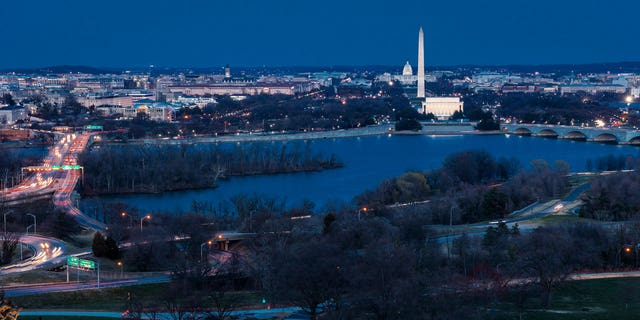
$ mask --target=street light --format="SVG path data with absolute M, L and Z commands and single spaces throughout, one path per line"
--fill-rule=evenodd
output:
M 123 278 L 123 263 L 120 261 L 118 261 L 117 264 L 118 268 L 119 266 L 121 270 L 121 278 Z
M 28 232 L 31 227 L 33 227 L 33 224 L 26 227 L 26 235 L 28 235 Z
M 140 219 L 140 232 L 142 232 L 143 220 L 145 219 L 149 219 L 150 221 L 151 217 L 149 214 L 145 216 Z
M 28 213 L 27 215 L 33 217 L 34 221 L 34 225 L 33 223 L 34 229 L 34 234 L 37 233 L 37 223 L 36 216 L 32 214 Z
M 630 95 L 629 95 L 625 98 L 626 106 L 627 106 L 625 111 L 626 111 L 627 114 L 629 111 L 630 104 L 633 102 L 633 97 Z
M 256 210 L 252 210 L 249 212 L 250 218 L 250 225 L 249 232 L 252 232 L 252 220 L 253 220 L 252 218 L 253 214 L 255 211 Z
M 9 214 L 13 213 L 13 211 L 9 211 L 3 214 L 4 223 L 3 227 L 4 225 L 4 233 L 6 233 L 7 232 L 6 227 L 6 216 Z
M 358 213 L 357 218 L 359 222 L 361 219 L 361 214 L 363 211 L 366 215 L 367 209 L 368 211 L 367 207 L 363 207 L 363 208 L 358 210 Z
M 452 205 L 450 208 L 449 223 L 449 234 L 447 237 L 447 256 L 449 260 L 450 258 L 450 246 L 449 244 L 452 231 L 452 216 L 454 208 L 458 207 L 456 205 Z
M 213 242 L 211 241 L 213 240 L 208 240 L 208 241 L 201 244 L 200 247 L 200 252 L 201 256 L 200 259 L 201 263 L 203 260 L 203 249 L 205 245 L 207 245 L 211 246 Z
M 127 213 L 123 211 L 122 213 L 121 211 L 121 217 L 123 217 L 123 218 L 127 216 L 129 217 L 130 222 L 129 226 L 130 226 L 134 223 L 132 221 L 133 217 L 131 215 L 127 215 Z

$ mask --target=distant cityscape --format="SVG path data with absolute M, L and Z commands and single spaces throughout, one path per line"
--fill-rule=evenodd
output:
M 0 123 L 9 125 L 30 120 L 37 123 L 55 119 L 40 119 L 37 114 L 44 103 L 60 109 L 70 97 L 84 108 L 92 108 L 94 116 L 118 120 L 132 120 L 141 112 L 153 121 L 176 122 L 184 109 L 202 108 L 217 105 L 217 97 L 227 96 L 236 101 L 259 95 L 313 96 L 317 99 L 329 98 L 345 102 L 354 99 L 372 99 L 388 97 L 386 90 L 375 90 L 378 83 L 397 84 L 403 88 L 402 93 L 421 114 L 433 114 L 436 120 L 447 120 L 457 111 L 463 113 L 467 95 L 489 92 L 501 95 L 518 94 L 555 95 L 625 95 L 619 102 L 629 104 L 640 97 L 640 72 L 617 72 L 618 69 L 631 69 L 639 67 L 629 63 L 606 65 L 614 71 L 575 72 L 568 66 L 538 66 L 544 71 L 532 71 L 537 67 L 528 67 L 529 71 L 522 71 L 523 67 L 457 67 L 425 71 L 423 31 L 419 28 L 417 72 L 409 60 L 402 66 L 388 68 L 374 67 L 343 68 L 339 71 L 329 69 L 306 71 L 302 68 L 256 68 L 237 71 L 229 65 L 219 68 L 220 72 L 199 72 L 191 70 L 157 69 L 151 66 L 145 70 L 112 72 L 83 67 L 63 67 L 19 72 L 7 70 L 0 75 L 0 95 L 13 97 L 8 101 L 4 100 L 0 107 Z M 494 111 L 498 105 L 487 104 L 482 108 Z M 54 72 L 56 68 L 67 72 Z M 602 65 L 593 69 L 603 69 Z
M 411 64 L 407 61 L 403 68 L 398 67 L 397 72 L 353 71 L 299 72 L 288 74 L 275 73 L 271 74 L 264 70 L 254 74 L 244 71 L 235 75 L 229 66 L 221 68 L 222 72 L 198 74 L 184 72 L 164 74 L 160 71 L 93 74 L 76 72 L 60 73 L 31 73 L 5 72 L 0 75 L 0 95 L 10 94 L 18 104 L 10 106 L 6 102 L 0 106 L 1 123 L 9 124 L 28 119 L 27 115 L 36 113 L 37 106 L 30 102 L 21 102 L 33 96 L 40 96 L 55 105 L 62 105 L 68 96 L 74 96 L 80 104 L 87 108 L 94 107 L 105 116 L 120 114 L 122 119 L 133 119 L 138 112 L 147 112 L 153 121 L 176 121 L 176 112 L 183 108 L 203 107 L 210 103 L 216 104 L 215 95 L 229 95 L 234 99 L 241 100 L 248 96 L 264 94 L 303 95 L 316 91 L 323 87 L 332 87 L 336 92 L 336 99 L 354 99 L 377 96 L 377 92 L 371 92 L 372 84 L 376 82 L 397 82 L 402 85 L 407 96 L 415 98 L 417 94 L 417 77 L 412 70 Z M 427 87 L 432 87 L 444 79 L 453 89 L 453 94 L 460 95 L 464 92 L 477 92 L 488 91 L 502 94 L 519 93 L 535 93 L 557 95 L 584 93 L 593 95 L 606 93 L 617 94 L 628 94 L 635 99 L 640 98 L 640 73 L 620 73 L 612 72 L 567 74 L 511 71 L 506 67 L 468 67 L 428 71 L 424 74 Z M 428 92 L 431 97 L 438 96 Z M 421 112 L 430 112 L 423 108 Z

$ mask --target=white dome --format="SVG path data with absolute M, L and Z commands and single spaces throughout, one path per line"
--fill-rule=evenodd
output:
M 412 67 L 411 66 L 408 61 L 407 61 L 403 69 L 402 75 L 405 76 L 409 76 L 413 75 Z

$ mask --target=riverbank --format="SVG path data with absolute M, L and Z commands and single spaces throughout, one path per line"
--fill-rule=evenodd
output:
M 329 131 L 321 131 L 294 133 L 240 133 L 233 135 L 197 137 L 173 138 L 157 138 L 131 139 L 123 142 L 103 140 L 101 144 L 166 144 L 170 145 L 189 144 L 222 143 L 245 142 L 259 142 L 282 141 L 305 140 L 330 139 L 337 138 L 348 138 L 389 134 L 393 132 L 394 124 L 390 123 L 359 128 Z
M 369 189 L 379 185 L 383 180 L 400 175 L 408 171 L 427 171 L 442 166 L 442 161 L 450 154 L 467 150 L 485 150 L 496 157 L 517 158 L 525 169 L 531 168 L 530 164 L 533 159 L 542 159 L 551 164 L 556 160 L 566 160 L 571 166 L 570 171 L 586 171 L 586 159 L 612 154 L 617 157 L 637 154 L 639 149 L 629 146 L 576 142 L 568 140 L 546 139 L 509 135 L 462 134 L 458 135 L 388 135 L 383 135 L 346 139 L 321 139 L 308 142 L 312 153 L 334 153 L 345 167 L 317 172 L 296 174 L 263 175 L 236 177 L 218 182 L 221 187 L 213 189 L 189 190 L 150 195 L 138 195 L 104 196 L 81 201 L 81 206 L 89 212 L 93 212 L 94 207 L 100 207 L 100 202 L 122 202 L 134 207 L 155 211 L 171 210 L 177 212 L 186 212 L 191 210 L 191 201 L 208 202 L 217 207 L 219 203 L 226 205 L 229 198 L 237 194 L 263 194 L 274 198 L 285 197 L 288 205 L 297 205 L 307 198 L 317 204 L 317 208 L 342 202 L 350 203 L 354 197 Z M 279 147 L 290 143 L 281 142 L 273 144 Z
M 332 153 L 312 152 L 309 145 L 301 142 L 281 145 L 273 145 L 269 143 L 222 146 L 209 144 L 164 145 L 128 145 L 108 146 L 92 150 L 81 155 L 79 162 L 84 168 L 85 174 L 82 195 L 131 194 L 145 194 L 216 187 L 219 179 L 231 177 L 308 172 L 316 172 L 324 170 L 341 168 L 345 165 Z
M 185 191 L 212 190 L 219 187 L 218 181 L 225 182 L 223 181 L 228 181 L 233 178 L 243 177 L 264 176 L 269 176 L 286 175 L 302 173 L 314 173 L 328 170 L 339 169 L 345 166 L 341 163 L 335 165 L 318 168 L 305 169 L 286 171 L 266 172 L 253 172 L 242 174 L 237 173 L 226 175 L 225 177 L 219 178 L 211 186 L 191 186 L 179 187 L 161 190 L 145 190 L 110 192 L 81 192 L 81 196 L 86 199 L 95 198 L 106 196 L 116 196 L 139 195 L 159 195 L 167 193 Z
M 361 128 L 345 129 L 329 131 L 321 131 L 294 133 L 241 133 L 233 135 L 215 136 L 186 137 L 182 138 L 156 138 L 130 139 L 125 142 L 104 140 L 99 143 L 106 144 L 164 144 L 169 145 L 192 144 L 221 143 L 256 142 L 286 141 L 303 140 L 311 140 L 345 138 L 350 138 L 393 134 L 398 135 L 465 135 L 491 135 L 504 134 L 504 132 L 498 130 L 494 131 L 479 131 L 474 129 L 474 123 L 433 123 L 423 123 L 423 129 L 419 131 L 394 131 L 395 123 L 380 124 Z

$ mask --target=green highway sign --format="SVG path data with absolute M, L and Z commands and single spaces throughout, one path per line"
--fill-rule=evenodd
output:
M 67 259 L 67 265 L 70 266 L 85 268 L 90 269 L 95 269 L 95 262 L 90 260 L 80 259 L 76 257 L 72 256 L 68 256 Z
M 84 129 L 89 130 L 103 130 L 103 126 L 92 125 L 88 125 L 84 127 L 86 128 Z
M 72 256 L 68 256 L 67 259 L 67 265 L 72 266 L 76 266 L 76 268 L 79 264 L 79 258 Z
M 51 166 L 51 170 L 66 170 L 64 171 L 73 170 L 79 170 L 83 168 L 79 165 L 63 165 L 61 166 Z
M 90 260 L 79 259 L 79 266 L 83 268 L 95 269 L 95 262 Z

